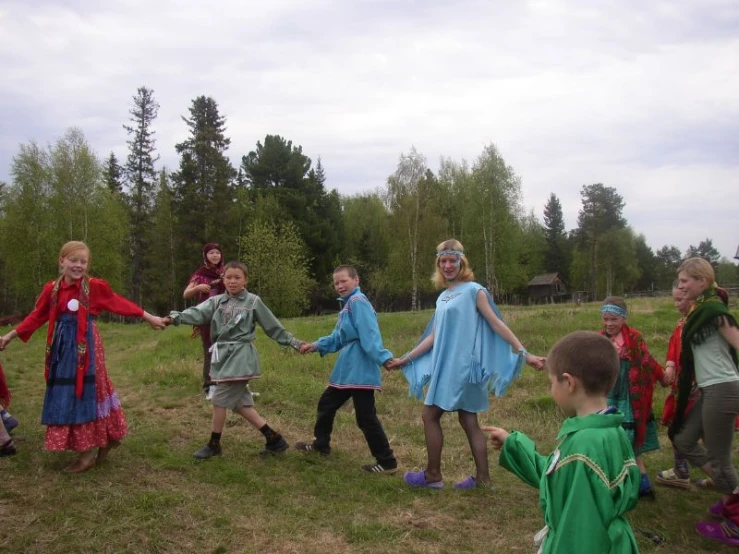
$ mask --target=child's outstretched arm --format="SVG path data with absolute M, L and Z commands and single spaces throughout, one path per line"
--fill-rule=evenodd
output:
M 431 349 L 434 343 L 434 333 L 432 330 L 429 335 L 425 337 L 414 347 L 400 358 L 394 358 L 385 364 L 386 369 L 393 370 L 404 366 L 410 363 Z
M 506 439 L 510 433 L 504 429 L 498 427 L 490 426 L 484 426 L 480 428 L 484 432 L 490 433 L 489 437 L 494 449 L 499 450 L 501 449 Z
M 167 324 L 163 318 L 147 313 L 149 312 L 144 311 L 142 318 L 155 330 L 162 330 L 166 328 Z
M 194 325 L 206 325 L 210 323 L 215 312 L 216 308 L 215 297 L 212 297 L 207 300 L 193 307 L 187 309 L 181 312 L 177 311 L 171 311 L 169 315 L 163 319 L 166 325 L 172 324 L 176 326 L 181 324 Z
M 284 328 L 280 322 L 262 301 L 259 297 L 254 306 L 254 313 L 256 321 L 260 324 L 266 335 L 283 346 L 289 346 L 296 350 L 300 351 L 301 347 L 306 343 L 296 338 Z
M 479 312 L 486 320 L 494 332 L 509 344 L 514 351 L 525 351 L 525 349 L 520 341 L 506 324 L 498 317 L 491 307 L 487 292 L 483 290 L 477 292 L 476 305 Z M 546 358 L 542 357 L 526 352 L 526 363 L 537 370 L 544 370 Z
M 547 457 L 538 453 L 532 440 L 521 432 L 513 432 L 509 433 L 503 429 L 492 427 L 483 427 L 482 429 L 491 433 L 490 438 L 494 447 L 501 450 L 499 462 L 502 467 L 513 473 L 526 483 L 538 489 L 542 475 L 546 470 Z

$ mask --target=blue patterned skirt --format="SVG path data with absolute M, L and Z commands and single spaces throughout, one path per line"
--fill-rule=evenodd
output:
M 52 342 L 50 366 L 42 413 L 42 425 L 64 425 L 85 423 L 96 420 L 95 354 L 93 338 L 94 318 L 88 315 L 87 339 L 87 350 L 89 358 L 89 364 L 84 380 L 82 397 L 78 398 L 75 394 L 77 367 L 77 320 L 76 313 L 66 312 L 58 318 Z

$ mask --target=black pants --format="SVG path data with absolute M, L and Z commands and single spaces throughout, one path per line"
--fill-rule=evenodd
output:
M 318 402 L 316 423 L 314 428 L 315 444 L 316 449 L 326 453 L 330 452 L 330 440 L 336 413 L 345 403 L 348 399 L 352 397 L 357 425 L 363 433 L 372 454 L 380 465 L 395 467 L 397 463 L 385 433 L 377 416 L 375 406 L 374 390 L 356 389 L 341 389 L 329 386 L 325 389 Z

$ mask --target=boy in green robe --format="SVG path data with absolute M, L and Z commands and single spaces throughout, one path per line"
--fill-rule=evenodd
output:
M 622 426 L 623 415 L 607 405 L 606 396 L 616 380 L 619 369 L 618 354 L 608 339 L 595 333 L 582 331 L 567 335 L 552 348 L 546 362 L 551 383 L 551 395 L 567 417 L 559 431 L 555 450 L 547 456 L 537 453 L 533 440 L 519 432 L 511 432 L 495 427 L 487 427 L 494 448 L 501 450 L 500 465 L 530 485 L 539 489 L 540 505 L 544 514 L 545 526 L 534 538 L 540 553 L 594 554 L 626 554 L 639 553 L 632 527 L 623 516 L 638 503 L 640 474 L 635 462 L 633 450 Z

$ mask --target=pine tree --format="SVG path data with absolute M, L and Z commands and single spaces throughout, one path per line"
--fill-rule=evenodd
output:
M 111 152 L 105 163 L 103 170 L 103 180 L 110 191 L 116 194 L 123 194 L 124 168 L 119 165 L 117 158 L 113 152 Z
M 156 175 L 154 164 L 159 158 L 155 153 L 154 132 L 151 127 L 158 114 L 159 104 L 155 101 L 152 90 L 146 87 L 140 87 L 133 99 L 134 106 L 130 111 L 132 125 L 123 125 L 131 138 L 127 143 L 130 149 L 125 169 L 127 185 L 127 200 L 130 216 L 130 248 L 131 262 L 130 266 L 131 276 L 130 296 L 133 301 L 140 304 L 142 300 L 141 294 L 142 284 L 145 276 L 149 247 L 156 181 Z
M 293 222 L 296 226 L 300 236 L 307 246 L 311 262 L 310 273 L 318 281 L 326 280 L 342 253 L 342 222 L 338 192 L 327 193 L 324 187 L 326 178 L 320 159 L 315 169 L 311 169 L 311 159 L 304 154 L 301 146 L 295 146 L 289 141 L 277 135 L 266 135 L 264 143 L 258 142 L 255 150 L 242 158 L 241 169 L 253 199 L 271 197 L 276 199 L 281 209 L 275 223 Z
M 178 255 L 180 267 L 179 275 L 200 264 L 200 253 L 203 245 L 208 242 L 217 242 L 221 244 L 227 259 L 238 250 L 238 236 L 228 221 L 236 195 L 234 184 L 236 174 L 226 154 L 231 140 L 225 136 L 226 119 L 220 115 L 216 101 L 212 97 L 200 96 L 192 101 L 189 118 L 182 118 L 191 133 L 185 141 L 176 145 L 176 151 L 181 155 L 179 171 L 171 174 L 174 199 L 174 211 L 177 221 L 177 233 L 181 240 Z
M 544 210 L 544 225 L 547 248 L 545 255 L 545 268 L 547 272 L 559 272 L 565 280 L 568 281 L 570 258 L 567 241 L 567 237 L 561 203 L 555 194 L 551 193 Z

